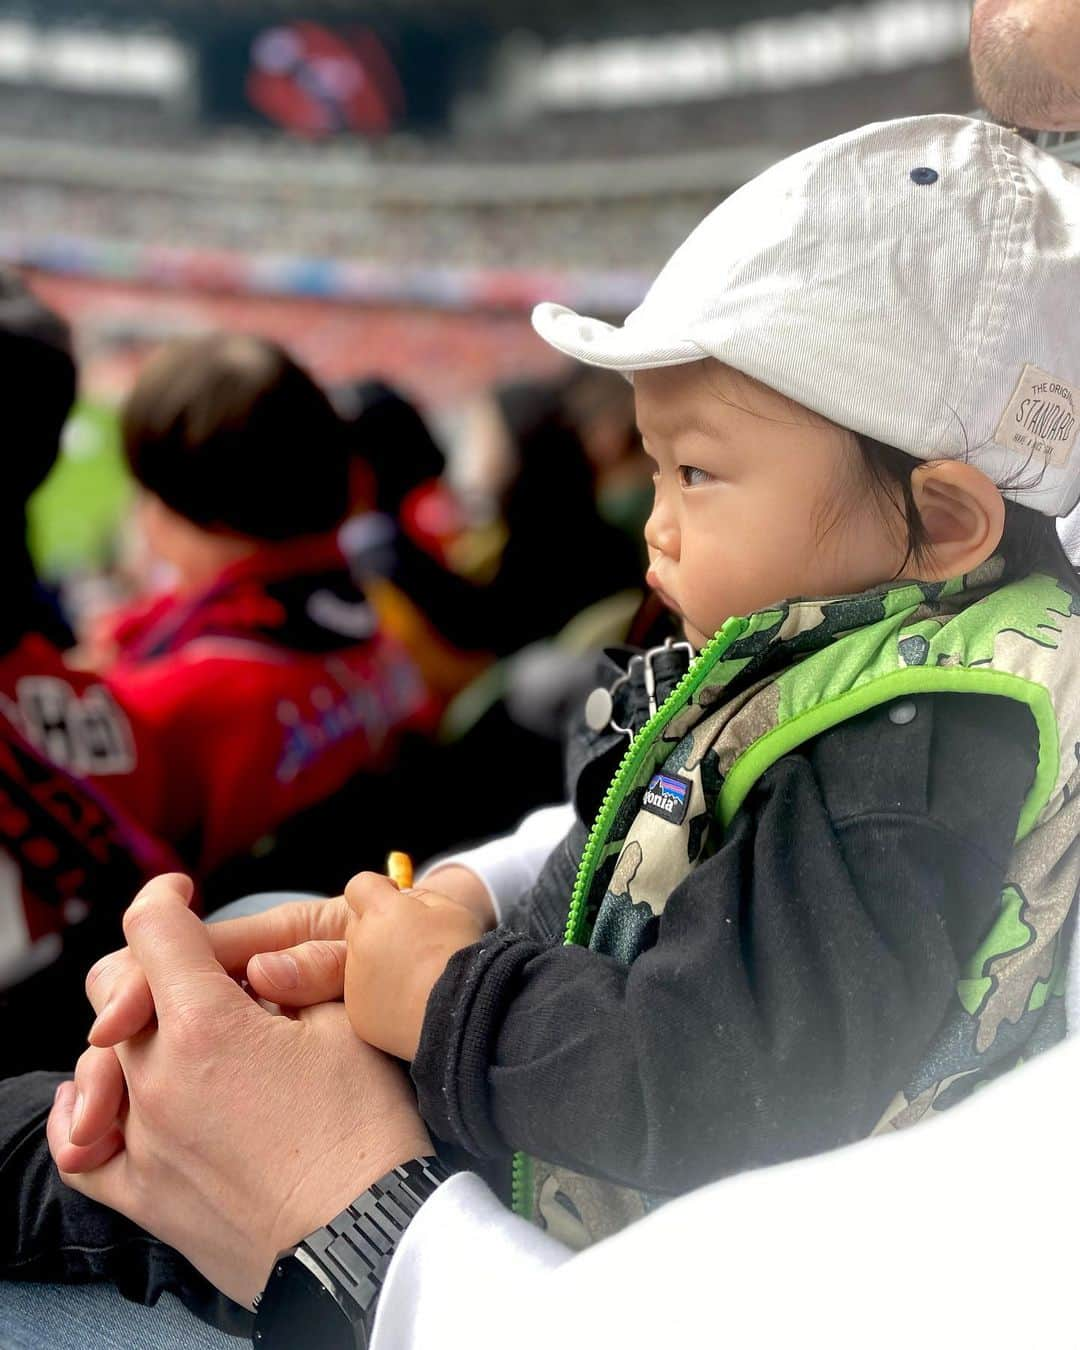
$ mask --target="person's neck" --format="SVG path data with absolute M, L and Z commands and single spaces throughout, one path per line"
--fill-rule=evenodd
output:
M 226 569 L 252 556 L 259 551 L 258 542 L 227 535 L 204 535 L 197 550 L 185 551 L 182 557 L 171 559 L 176 571 L 176 590 L 185 593 L 197 592 L 212 584 Z

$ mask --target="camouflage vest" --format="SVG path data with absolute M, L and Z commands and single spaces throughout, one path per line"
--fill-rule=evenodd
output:
M 712 853 L 753 784 L 780 758 L 830 727 L 883 703 L 917 694 L 952 691 L 1010 697 L 1029 707 L 1039 734 L 1036 777 L 1023 807 L 998 917 L 963 969 L 953 1006 L 912 1081 L 887 1108 L 877 1131 L 901 1127 L 966 1095 L 984 1081 L 1064 1036 L 1063 986 L 1068 944 L 1064 926 L 1080 881 L 1080 599 L 1041 573 L 1001 586 L 1001 560 L 994 558 L 972 575 L 945 583 L 903 584 L 833 601 L 795 602 L 728 622 L 692 664 L 681 684 L 634 738 L 616 775 L 584 849 L 567 922 L 567 939 L 629 963 L 639 954 L 645 929 L 686 874 Z M 518 1155 L 514 1173 L 514 1208 L 579 1249 L 647 1212 L 649 1196 Z

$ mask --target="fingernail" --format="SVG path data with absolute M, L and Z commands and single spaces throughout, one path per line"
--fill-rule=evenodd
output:
M 75 1090 L 74 1082 L 70 1080 L 66 1080 L 58 1086 L 54 1099 L 54 1104 L 62 1109 L 67 1107 Z
M 259 954 L 255 959 L 261 971 L 266 979 L 280 989 L 289 990 L 298 987 L 300 980 L 299 968 L 294 958 L 287 953 Z
M 114 997 L 110 995 L 106 1002 L 97 1015 L 88 1032 L 88 1043 L 92 1044 L 94 1035 L 110 1007 Z
M 75 1100 L 69 1132 L 69 1142 L 77 1129 L 83 1112 L 85 1103 L 82 1093 L 77 1093 Z

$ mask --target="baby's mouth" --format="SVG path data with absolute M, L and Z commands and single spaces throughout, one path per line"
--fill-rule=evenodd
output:
M 677 614 L 681 613 L 680 609 L 659 583 L 655 573 L 650 569 L 646 575 L 646 583 L 668 609 Z

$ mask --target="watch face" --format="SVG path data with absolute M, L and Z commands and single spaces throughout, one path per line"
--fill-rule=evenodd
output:
M 280 1260 L 260 1300 L 253 1344 L 261 1350 L 362 1350 L 366 1340 L 349 1320 L 345 1312 L 315 1274 L 293 1255 Z

